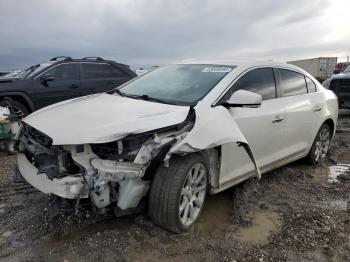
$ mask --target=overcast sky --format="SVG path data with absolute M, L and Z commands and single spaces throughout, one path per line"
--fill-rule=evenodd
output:
M 284 61 L 323 56 L 337 56 L 343 59 L 350 54 L 350 26 L 349 22 L 350 0 L 218 0 L 214 1 L 204 0 L 178 0 L 174 1 L 150 0 L 95 0 L 69 0 L 65 1 L 53 0 L 0 0 L 0 70 L 5 70 L 23 68 L 58 55 L 68 55 L 73 57 L 98 56 L 123 62 L 133 66 L 159 65 L 189 59 L 254 59 L 261 60 L 270 59 Z

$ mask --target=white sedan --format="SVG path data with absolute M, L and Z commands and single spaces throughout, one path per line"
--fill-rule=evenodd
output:
M 201 214 L 207 193 L 215 194 L 250 178 L 255 177 L 298 159 L 305 158 L 312 164 L 317 164 L 325 158 L 336 126 L 338 111 L 337 99 L 333 92 L 326 89 L 309 74 L 297 67 L 288 64 L 271 62 L 247 63 L 206 62 L 175 64 L 158 68 L 125 84 L 110 92 L 83 97 L 59 103 L 35 112 L 26 118 L 19 136 L 18 155 L 18 166 L 20 174 L 32 185 L 46 194 L 53 194 L 74 203 L 83 198 L 89 198 L 96 209 L 106 210 L 109 206 L 117 216 L 138 212 L 147 206 L 153 222 L 173 232 L 188 231 Z

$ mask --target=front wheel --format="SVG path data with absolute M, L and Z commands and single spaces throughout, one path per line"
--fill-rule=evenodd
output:
M 331 132 L 329 127 L 327 124 L 323 124 L 319 130 L 314 141 L 310 151 L 307 157 L 306 158 L 310 164 L 316 165 L 324 160 L 328 152 L 331 138 Z
M 199 154 L 194 154 L 183 157 L 174 156 L 171 160 L 168 168 L 162 165 L 157 170 L 151 187 L 149 211 L 151 219 L 154 223 L 171 231 L 177 233 L 184 231 L 188 231 L 198 218 L 200 216 L 206 197 L 208 181 L 208 169 L 204 160 Z

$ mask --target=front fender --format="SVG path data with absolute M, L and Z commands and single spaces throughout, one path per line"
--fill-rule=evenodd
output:
M 192 130 L 180 141 L 172 146 L 167 155 L 164 161 L 168 161 L 172 154 L 180 154 L 196 152 L 216 147 L 224 144 L 235 143 L 243 147 L 252 161 L 255 167 L 257 175 L 260 179 L 261 173 L 253 153 L 247 141 L 239 127 L 226 108 L 222 106 L 215 106 L 217 107 L 205 108 L 195 108 L 196 116 L 195 124 Z

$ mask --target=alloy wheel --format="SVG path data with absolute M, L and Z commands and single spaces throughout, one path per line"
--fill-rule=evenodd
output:
M 202 208 L 205 199 L 207 187 L 207 170 L 205 166 L 201 163 L 197 163 L 188 171 L 181 193 L 179 207 L 179 214 L 181 223 L 185 226 L 189 226 L 194 223 L 198 216 Z
M 324 158 L 325 158 L 329 148 L 330 140 L 330 133 L 328 129 L 326 128 L 325 128 L 320 131 L 320 132 L 317 140 L 315 144 L 315 148 L 314 155 L 316 162 L 318 162 Z

